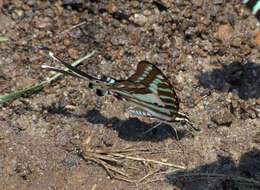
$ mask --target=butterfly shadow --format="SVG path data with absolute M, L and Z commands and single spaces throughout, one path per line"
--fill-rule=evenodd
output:
M 255 63 L 251 62 L 244 64 L 238 62 L 234 62 L 223 69 L 215 69 L 210 72 L 206 72 L 196 77 L 199 79 L 199 83 L 205 88 L 212 89 L 222 92 L 232 92 L 237 94 L 242 99 L 247 100 L 251 98 L 260 98 L 260 65 Z
M 168 138 L 176 138 L 176 135 L 174 131 L 171 127 L 171 126 L 164 124 L 162 124 L 149 132 L 145 132 L 150 129 L 158 123 L 156 122 L 150 123 L 146 123 L 142 121 L 135 117 L 124 120 L 121 120 L 116 117 L 111 118 L 107 118 L 102 115 L 98 110 L 94 109 L 83 115 L 83 117 L 89 122 L 93 124 L 102 124 L 106 127 L 110 129 L 112 129 L 118 132 L 118 136 L 123 139 L 127 141 L 151 141 L 155 142 L 162 141 Z M 178 138 L 180 139 L 186 136 L 186 131 L 182 130 L 178 130 Z
M 106 127 L 113 130 L 117 131 L 119 138 L 123 139 L 127 141 L 150 141 L 155 142 L 162 141 L 168 138 L 175 138 L 176 140 L 176 135 L 173 129 L 169 125 L 163 124 L 154 129 L 149 132 L 145 133 L 146 131 L 150 129 L 157 124 L 156 122 L 150 123 L 146 123 L 141 121 L 137 118 L 130 118 L 126 120 L 121 120 L 116 117 L 108 118 L 102 115 L 97 109 L 93 109 L 89 111 L 85 114 L 76 114 L 69 111 L 63 106 L 59 105 L 52 109 L 47 112 L 54 114 L 60 114 L 68 117 L 83 118 L 90 123 L 95 124 L 102 124 Z M 178 136 L 179 140 L 190 135 L 186 131 L 182 130 L 178 130 Z
M 252 150 L 242 155 L 240 161 L 238 165 L 228 156 L 221 155 L 221 153 L 217 153 L 218 157 L 217 161 L 212 163 L 203 165 L 196 168 L 192 170 L 188 170 L 176 172 L 166 176 L 166 181 L 170 184 L 183 190 L 191 190 L 189 189 L 198 190 L 204 189 L 219 190 L 255 190 L 260 188 L 260 149 L 253 148 Z

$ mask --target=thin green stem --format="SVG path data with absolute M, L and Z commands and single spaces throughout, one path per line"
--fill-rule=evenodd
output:
M 56 80 L 64 74 L 61 73 L 59 73 L 55 75 L 47 80 L 44 81 L 39 84 L 37 84 L 29 88 L 23 90 L 17 91 L 19 92 L 11 93 L 6 95 L 0 96 L 0 103 L 2 103 L 2 104 L 7 102 L 18 98 L 25 94 L 29 93 L 33 93 L 33 92 L 37 91 L 53 81 Z M 91 53 L 76 61 L 71 65 L 74 66 L 74 67 L 78 65 L 83 61 L 86 59 L 87 59 L 92 56 L 95 52 L 96 51 L 92 51 Z M 68 70 L 67 68 L 63 70 L 65 70 L 65 71 L 69 71 Z

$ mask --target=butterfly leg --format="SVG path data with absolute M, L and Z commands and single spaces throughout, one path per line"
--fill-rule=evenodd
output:
M 159 123 L 149 129 L 142 133 L 145 134 L 146 134 L 151 131 L 163 123 L 161 122 L 159 122 Z
M 177 141 L 179 141 L 179 139 L 177 131 L 174 127 L 174 126 L 171 125 L 171 126 L 175 133 Z
M 164 122 L 160 122 L 154 126 L 153 127 L 149 129 L 142 133 L 145 134 L 151 131 L 162 124 Z M 171 125 L 171 126 L 175 133 L 177 141 L 179 141 L 179 139 L 178 134 L 176 129 Z

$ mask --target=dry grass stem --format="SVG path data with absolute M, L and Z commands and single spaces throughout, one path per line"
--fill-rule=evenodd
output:
M 112 175 L 110 171 L 112 171 L 126 177 L 129 177 L 129 175 L 121 171 L 115 167 L 109 164 L 108 164 L 104 161 L 100 159 L 96 159 L 92 157 L 84 157 L 85 159 L 93 161 L 98 164 L 102 165 L 106 170 L 111 177 L 114 177 L 114 175 Z
M 146 175 L 137 181 L 138 184 L 145 180 L 147 178 L 151 176 L 160 171 L 160 169 L 156 169 L 156 170 L 150 172 Z
M 91 189 L 91 190 L 95 190 L 97 185 L 98 184 L 94 184 Z
M 138 161 L 149 162 L 162 165 L 173 167 L 180 169 L 186 169 L 186 167 L 178 165 L 172 164 L 173 163 L 161 162 L 156 160 L 148 159 L 137 157 L 128 156 L 116 153 L 113 153 L 114 156 L 128 159 Z
M 100 148 L 98 149 L 91 147 L 90 143 L 95 135 L 90 135 L 83 141 L 81 145 L 82 155 L 85 160 L 91 161 L 103 166 L 109 175 L 111 177 L 125 181 L 138 184 L 145 181 L 148 178 L 159 172 L 161 168 L 151 169 L 150 165 L 144 165 L 145 169 L 131 166 L 131 164 L 124 164 L 125 160 L 129 160 L 147 163 L 151 163 L 165 166 L 177 168 L 176 170 L 181 169 L 187 169 L 183 166 L 170 163 L 139 157 L 137 154 L 145 154 L 149 153 L 152 154 L 156 152 L 164 153 L 168 153 L 170 151 L 152 151 L 146 148 L 137 149 L 132 147 L 123 148 Z M 119 167 L 125 168 L 136 170 L 140 170 L 139 174 L 144 171 L 148 171 L 146 175 L 134 181 L 130 175 L 117 168 Z M 134 154 L 137 156 L 128 156 Z
M 72 30 L 87 23 L 88 22 L 84 21 L 71 27 L 63 31 L 57 35 L 57 37 L 61 36 L 63 34 L 67 33 Z

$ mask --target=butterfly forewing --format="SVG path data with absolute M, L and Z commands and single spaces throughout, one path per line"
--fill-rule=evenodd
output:
M 152 117 L 165 121 L 171 121 L 175 118 L 179 108 L 179 102 L 175 92 L 171 84 L 163 74 L 157 67 L 146 61 L 143 61 L 139 63 L 135 74 L 131 76 L 128 80 L 124 81 L 119 81 L 111 86 L 112 93 L 116 93 L 120 98 L 126 101 L 133 103 L 141 109 L 145 110 Z

